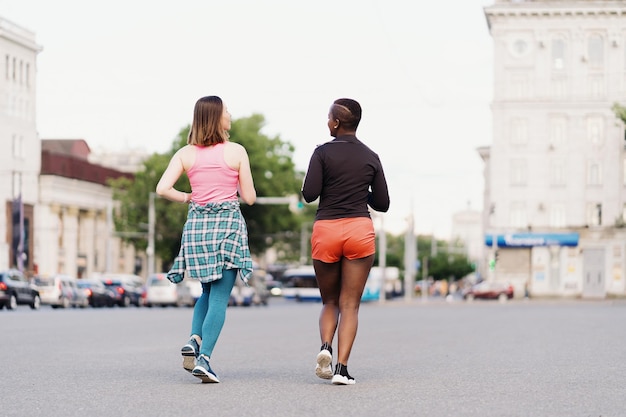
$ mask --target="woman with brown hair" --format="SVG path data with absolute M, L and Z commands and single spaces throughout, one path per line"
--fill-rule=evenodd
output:
M 231 126 L 231 116 L 221 99 L 216 96 L 208 96 L 197 100 L 187 144 L 173 155 L 156 188 L 157 194 L 167 199 L 189 205 L 187 220 L 183 229 L 180 252 L 167 276 L 170 281 L 180 284 L 186 274 L 202 283 L 203 293 L 194 306 L 189 342 L 181 349 L 184 369 L 205 382 L 219 382 L 217 375 L 210 367 L 209 361 L 225 320 L 229 297 L 238 274 L 245 283 L 252 274 L 252 262 L 248 244 L 247 226 L 240 210 L 239 197 L 250 206 L 255 203 L 256 195 L 247 152 L 243 146 L 229 141 L 229 130 Z M 174 189 L 174 185 L 183 173 L 187 174 L 192 190 L 191 195 Z

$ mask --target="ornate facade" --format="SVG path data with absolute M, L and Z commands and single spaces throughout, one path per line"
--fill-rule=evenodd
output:
M 519 295 L 528 289 L 532 295 L 600 297 L 626 295 L 626 231 L 623 227 L 626 213 L 626 177 L 624 125 L 611 108 L 616 103 L 626 104 L 626 1 L 602 1 L 499 0 L 484 9 L 493 42 L 494 53 L 493 140 L 492 145 L 478 150 L 485 163 L 485 188 L 483 222 L 485 226 L 485 240 L 495 267 L 490 273 L 492 279 L 512 281 Z

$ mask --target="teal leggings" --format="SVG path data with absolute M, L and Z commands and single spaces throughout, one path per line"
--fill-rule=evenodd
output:
M 202 340 L 200 352 L 210 358 L 225 321 L 226 311 L 231 292 L 239 270 L 237 269 L 224 269 L 222 273 L 222 278 L 208 283 L 202 283 L 203 292 L 195 304 L 192 321 L 191 334 L 200 336 Z

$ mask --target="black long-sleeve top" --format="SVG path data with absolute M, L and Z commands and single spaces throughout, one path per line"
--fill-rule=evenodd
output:
M 317 147 L 312 155 L 302 189 L 302 196 L 306 202 L 312 202 L 319 196 L 320 200 L 316 215 L 316 220 L 327 220 L 343 218 L 364 217 L 370 217 L 368 206 L 377 211 L 386 212 L 390 204 L 388 189 L 382 165 L 378 155 L 352 135 L 344 135 L 336 138 Z

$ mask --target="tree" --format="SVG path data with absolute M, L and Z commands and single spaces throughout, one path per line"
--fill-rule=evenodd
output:
M 292 158 L 294 147 L 289 143 L 281 140 L 279 136 L 269 137 L 261 133 L 264 122 L 263 116 L 256 114 L 249 117 L 239 119 L 232 122 L 229 140 L 242 144 L 247 150 L 258 196 L 287 196 L 293 194 L 298 194 L 304 174 L 296 171 Z M 174 153 L 186 144 L 190 125 L 182 129 L 174 140 L 171 148 L 166 154 L 154 154 L 144 161 L 142 169 L 136 173 L 133 180 L 122 178 L 110 181 L 113 191 L 113 195 L 118 205 L 114 215 L 115 229 L 124 240 L 133 242 L 139 249 L 145 249 L 147 245 L 146 237 L 148 217 L 149 194 L 155 190 L 157 183 Z M 299 216 L 291 212 L 287 206 L 267 206 L 259 205 L 249 206 L 242 204 L 242 211 L 248 226 L 252 254 L 262 253 L 279 236 L 287 236 L 287 232 L 299 231 L 300 223 L 311 215 Z M 157 198 L 155 202 L 156 223 L 155 228 L 155 253 L 168 267 L 178 253 L 182 231 L 187 213 L 187 205 L 173 202 Z M 190 186 L 187 176 L 183 174 L 174 187 L 183 191 L 190 192 Z M 299 238 L 295 236 L 296 248 L 299 247 Z
M 618 103 L 614 103 L 612 107 L 612 109 L 617 118 L 619 118 L 622 122 L 626 123 L 626 107 L 623 106 Z
M 280 196 L 299 195 L 303 179 L 304 173 L 296 171 L 292 160 L 294 148 L 292 144 L 283 141 L 277 136 L 272 138 L 260 133 L 264 123 L 263 116 L 256 114 L 247 118 L 239 119 L 233 122 L 231 128 L 231 140 L 239 143 L 247 149 L 249 155 L 251 168 L 258 196 Z M 290 248 L 299 248 L 299 239 L 300 225 L 303 220 L 292 213 L 287 205 L 266 205 L 256 204 L 250 207 L 244 204 L 241 209 L 247 223 L 251 250 L 256 253 L 260 253 L 278 241 L 282 244 L 288 244 Z
M 428 263 L 428 275 L 433 277 L 434 280 L 451 279 L 458 280 L 471 273 L 474 269 L 465 255 L 454 253 L 458 251 L 459 247 L 454 247 L 450 248 L 447 242 L 441 241 L 435 241 L 435 253 L 433 253 L 433 247 L 432 236 L 419 235 L 417 238 L 417 245 L 418 261 L 423 262 L 425 258 Z M 404 263 L 404 235 L 398 236 L 387 234 L 387 266 L 396 266 L 403 270 L 405 266 Z M 423 279 L 422 275 L 423 269 L 416 270 L 417 279 Z M 375 263 L 378 264 L 378 252 L 377 250 Z

